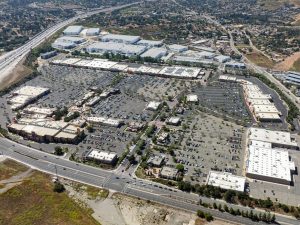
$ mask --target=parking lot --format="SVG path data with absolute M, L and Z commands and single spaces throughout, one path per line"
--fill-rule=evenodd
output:
M 230 117 L 240 120 L 250 120 L 250 116 L 243 99 L 243 91 L 241 86 L 237 84 L 231 83 L 226 83 L 216 82 L 207 86 L 198 87 L 192 89 L 192 92 L 198 95 L 199 101 L 200 106 L 204 107 Z

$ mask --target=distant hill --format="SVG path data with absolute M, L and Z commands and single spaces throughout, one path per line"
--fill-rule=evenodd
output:
M 298 0 L 257 0 L 257 3 L 263 7 L 263 8 L 271 10 L 275 10 L 285 5 L 291 5 L 300 6 L 300 1 Z

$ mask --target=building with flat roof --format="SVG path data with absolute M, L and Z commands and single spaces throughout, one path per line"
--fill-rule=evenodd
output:
M 200 68 L 193 67 L 189 67 L 173 66 L 171 67 L 167 66 L 162 68 L 159 73 L 162 76 L 167 77 L 192 79 L 197 79 L 199 74 L 201 70 Z
M 90 45 L 86 48 L 86 50 L 88 53 L 97 54 L 102 54 L 106 53 L 119 54 L 129 56 L 136 56 L 140 55 L 147 50 L 145 46 L 128 44 L 123 43 L 109 42 L 97 42 Z
M 51 52 L 41 53 L 40 55 L 41 59 L 48 59 L 57 55 L 57 51 L 49 51 Z
M 181 123 L 181 121 L 180 117 L 170 117 L 166 122 L 167 124 L 177 126 Z
M 170 179 L 175 180 L 177 178 L 178 174 L 178 170 L 175 168 L 167 166 L 164 166 L 161 170 L 159 174 L 159 176 L 166 179 Z
M 54 121 L 50 119 L 34 119 L 22 118 L 16 123 L 9 124 L 7 127 L 10 132 L 17 134 L 26 138 L 37 142 L 48 143 L 52 142 L 57 143 L 66 143 L 75 144 L 79 143 L 84 136 L 84 132 L 83 129 L 74 126 L 68 123 L 61 121 Z
M 147 160 L 147 164 L 152 167 L 161 167 L 163 165 L 165 158 L 165 156 L 163 155 L 156 155 L 149 157 L 149 159 Z
M 99 124 L 115 127 L 119 127 L 123 124 L 125 123 L 121 120 L 109 118 L 103 117 L 87 117 L 86 119 L 88 123 L 95 124 Z
M 295 84 L 296 85 L 300 85 L 300 74 L 299 72 L 289 71 L 286 73 L 282 74 L 283 81 L 287 83 Z
M 214 56 L 214 60 L 220 63 L 225 63 L 230 61 L 232 59 L 230 58 L 232 57 L 223 55 L 219 55 L 215 57 Z
M 232 190 L 242 192 L 244 192 L 245 188 L 245 186 L 246 178 L 244 177 L 239 176 L 226 172 L 210 171 L 208 176 L 207 179 L 207 185 L 211 185 L 213 186 L 223 188 L 221 189 Z
M 247 144 L 246 155 L 247 158 L 246 163 L 246 176 L 255 179 L 284 184 L 290 185 L 292 181 L 292 174 L 295 170 L 295 166 L 293 162 L 291 162 L 288 151 L 288 149 L 298 149 L 298 146 L 295 140 L 289 132 L 275 131 L 268 130 L 260 128 L 253 128 L 253 127 L 248 130 Z
M 291 133 L 282 131 L 277 131 L 269 130 L 261 128 L 255 128 L 253 127 L 248 129 L 248 139 L 257 141 L 268 142 L 272 144 L 272 148 L 281 148 L 298 149 L 298 146 L 296 140 L 291 135 Z
M 33 107 L 28 107 L 23 110 L 24 113 L 33 114 L 40 114 L 44 115 L 49 116 L 49 117 L 53 115 L 54 111 L 57 109 L 55 108 L 49 108 Z
M 253 179 L 256 179 L 283 184 L 290 185 L 292 181 L 292 177 L 291 173 L 295 171 L 295 167 L 294 163 L 290 161 L 289 154 L 287 150 L 273 149 L 261 147 L 257 147 L 252 145 L 249 145 L 247 154 L 248 156 L 246 163 L 246 176 Z
M 115 34 L 109 34 L 102 36 L 101 39 L 104 42 L 114 42 L 128 44 L 134 44 L 140 40 L 141 38 L 138 36 L 125 35 Z
M 159 47 L 163 45 L 163 41 L 151 40 L 145 40 L 143 39 L 139 41 L 135 44 L 140 45 L 142 45 L 148 47 Z
M 163 48 L 151 48 L 145 52 L 141 55 L 142 58 L 151 57 L 149 58 L 159 59 L 167 54 L 167 50 Z
M 170 45 L 168 46 L 169 50 L 173 51 L 174 52 L 180 52 L 178 53 L 183 52 L 188 50 L 188 46 L 186 46 L 175 44 Z
M 74 48 L 78 45 L 86 41 L 84 38 L 79 37 L 65 36 L 64 36 L 57 39 L 56 39 L 54 43 L 52 43 L 52 47 L 56 49 L 65 50 Z
M 161 104 L 161 102 L 159 102 L 151 101 L 151 103 L 150 101 L 146 107 L 146 109 L 156 111 L 159 107 Z
M 228 62 L 226 63 L 225 64 L 225 69 L 239 69 L 243 70 L 246 69 L 246 65 L 244 63 L 234 62 Z
M 64 35 L 70 36 L 75 35 L 73 36 L 79 35 L 83 28 L 82 26 L 70 26 L 66 28 L 63 32 Z
M 240 81 L 242 84 L 244 92 L 246 103 L 249 108 L 249 109 L 253 114 L 256 119 L 256 120 L 266 122 L 281 122 L 281 113 L 277 108 L 273 102 L 271 102 L 272 98 L 271 94 L 267 94 L 263 93 L 259 87 L 248 81 L 244 82 Z
M 186 98 L 187 102 L 198 102 L 198 96 L 194 94 L 189 94 L 189 96 L 188 94 Z
M 86 36 L 96 36 L 100 34 L 100 29 L 98 28 L 88 28 L 86 32 Z
M 85 153 L 84 152 L 83 159 L 86 160 L 91 160 L 95 161 L 99 163 L 110 164 L 112 165 L 116 163 L 117 158 L 118 158 L 116 153 L 114 152 L 107 152 L 96 149 L 91 149 L 91 150 Z
M 28 86 L 24 86 L 19 89 L 15 91 L 12 93 L 12 97 L 8 99 L 7 103 L 12 105 L 11 106 L 12 110 L 17 110 L 22 108 L 35 101 L 41 97 L 49 93 L 51 89 L 47 88 L 39 87 Z

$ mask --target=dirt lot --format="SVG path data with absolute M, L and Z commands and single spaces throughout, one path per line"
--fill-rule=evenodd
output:
M 32 72 L 31 69 L 28 68 L 23 65 L 24 60 L 22 60 L 13 70 L 11 73 L 2 80 L 0 80 L 0 90 L 4 89 L 17 82 L 29 75 Z
M 283 61 L 277 64 L 275 67 L 276 70 L 286 71 L 290 70 L 293 66 L 295 62 L 300 61 L 300 52 L 298 52 L 288 57 Z

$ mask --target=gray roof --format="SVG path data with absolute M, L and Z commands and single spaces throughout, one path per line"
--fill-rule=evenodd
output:
M 141 40 L 137 42 L 138 45 L 153 46 L 158 46 L 163 44 L 163 41 L 148 40 Z
M 104 35 L 101 39 L 104 41 L 109 41 L 107 40 L 111 41 L 122 42 L 127 42 L 134 43 L 140 40 L 140 37 L 138 36 L 125 35 L 113 34 L 106 34 L 108 35 Z
M 66 28 L 63 32 L 64 33 L 78 33 L 79 34 L 83 28 L 82 26 L 70 26 Z
M 94 33 L 99 34 L 100 33 L 100 29 L 98 28 L 91 28 L 87 29 L 86 35 L 87 33 L 87 35 L 90 34 L 96 34 Z
M 146 49 L 146 47 L 145 46 L 141 46 L 128 44 L 119 43 L 111 42 L 99 42 L 91 44 L 87 48 L 87 50 L 91 52 L 95 51 L 98 52 L 106 52 L 110 51 L 113 52 L 117 52 L 121 54 L 139 54 L 143 53 Z
M 163 48 L 152 48 L 148 50 L 141 55 L 141 57 L 146 57 L 159 58 L 166 54 L 167 52 L 167 50 Z
M 57 39 L 56 38 L 56 42 L 67 42 L 71 43 L 78 42 L 84 42 L 85 40 L 84 38 L 78 37 L 66 36 L 68 37 L 64 36 L 62 37 L 61 37 Z

